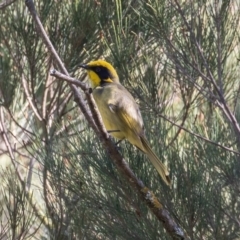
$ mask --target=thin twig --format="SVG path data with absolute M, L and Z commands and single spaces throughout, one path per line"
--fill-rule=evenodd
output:
M 42 115 L 43 119 L 46 119 L 47 115 L 47 102 L 49 90 L 49 88 L 51 85 L 53 80 L 51 76 L 48 73 L 45 83 L 44 92 L 43 96 L 42 105 Z
M 50 75 L 54 76 L 65 81 L 67 81 L 67 82 L 75 85 L 78 86 L 84 91 L 88 90 L 88 89 L 87 85 L 83 83 L 77 79 L 71 77 L 61 73 L 58 71 L 54 69 L 50 71 Z
M 23 178 L 18 170 L 18 167 L 17 167 L 14 155 L 14 150 L 12 148 L 6 132 L 4 121 L 4 118 L 3 107 L 0 107 L 0 131 L 6 146 L 11 160 L 17 175 L 18 175 L 18 178 L 22 181 L 24 181 Z
M 40 19 L 39 18 L 36 11 L 34 4 L 32 0 L 26 0 L 25 2 L 32 16 L 35 23 L 36 24 L 37 32 L 41 37 L 49 51 L 52 55 L 61 71 L 66 75 L 69 76 L 69 74 L 60 58 L 51 42 L 46 33 Z M 88 109 L 87 108 L 82 97 L 79 93 L 77 89 L 74 85 L 70 85 L 71 88 L 74 94 L 74 99 L 77 103 L 79 106 L 82 112 L 85 116 L 90 126 L 97 131 L 96 125 L 95 124 Z
M 7 7 L 16 1 L 17 0 L 3 0 L 0 4 L 0 10 L 1 10 Z
M 35 159 L 33 156 L 30 160 L 28 172 L 27 177 L 26 184 L 26 188 L 25 188 L 27 192 L 29 192 L 31 185 L 32 179 L 33 169 L 35 161 Z
M 213 141 L 206 138 L 196 133 L 195 133 L 188 129 L 175 123 L 175 122 L 171 120 L 165 116 L 161 114 L 159 114 L 159 116 L 173 125 L 196 137 L 205 141 L 221 148 L 228 151 L 238 155 L 240 155 L 240 152 L 230 149 L 230 148 Z
M 229 121 L 233 127 L 234 128 L 236 137 L 238 141 L 238 145 L 240 146 L 240 127 L 237 120 L 231 111 L 228 105 L 227 104 L 224 96 L 217 84 L 215 79 L 212 73 L 205 57 L 202 49 L 194 34 L 193 30 L 188 23 L 187 19 L 185 18 L 184 13 L 178 1 L 179 0 L 174 0 L 175 4 L 176 4 L 176 8 L 183 20 L 185 25 L 190 33 L 190 37 L 194 43 L 197 48 L 199 55 L 202 59 L 212 84 L 214 86 L 215 90 L 217 93 L 219 98 L 220 104 L 218 105 L 223 113 Z
M 20 183 L 21 183 L 22 189 L 25 189 L 25 183 L 24 179 L 21 175 L 18 169 L 14 155 L 14 151 L 12 147 L 8 138 L 4 123 L 4 119 L 3 108 L 2 106 L 0 109 L 0 132 L 2 136 L 9 153 L 11 161 L 13 165 L 17 176 Z M 40 208 L 37 207 L 36 203 L 37 201 L 33 199 L 32 193 L 28 191 L 26 191 L 26 196 L 32 208 L 36 215 L 45 226 L 49 229 L 51 229 L 51 225 L 48 220 L 45 214 L 44 215 Z
M 40 121 L 44 120 L 43 119 L 39 112 L 37 107 L 32 99 L 31 95 L 29 91 L 28 85 L 26 79 L 25 80 L 24 76 L 22 76 L 22 82 L 25 93 L 27 97 L 27 99 L 30 105 L 36 116 L 39 120 Z

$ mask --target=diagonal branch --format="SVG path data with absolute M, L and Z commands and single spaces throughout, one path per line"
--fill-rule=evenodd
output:
M 176 8 L 182 19 L 190 34 L 190 37 L 194 43 L 201 58 L 207 71 L 209 78 L 210 81 L 214 87 L 215 91 L 216 91 L 219 98 L 219 100 L 217 100 L 218 104 L 217 105 L 231 124 L 235 132 L 236 137 L 238 142 L 238 146 L 240 146 L 240 127 L 238 122 L 235 116 L 232 112 L 227 104 L 226 100 L 222 91 L 221 90 L 221 86 L 219 87 L 213 75 L 207 62 L 207 60 L 201 47 L 195 36 L 195 35 L 187 20 L 184 15 L 183 11 L 178 0 L 174 0 L 175 4 L 176 4 Z
M 36 105 L 31 96 L 27 82 L 25 78 L 24 77 L 23 75 L 22 77 L 22 82 L 25 93 L 28 101 L 30 105 L 36 116 L 39 120 L 40 121 L 44 120 L 43 119 L 39 112 L 39 111 Z
M 163 225 L 166 230 L 171 236 L 174 239 L 186 239 L 185 235 L 182 229 L 181 229 L 170 215 L 169 213 L 158 200 L 153 193 L 144 185 L 142 181 L 138 179 L 129 167 L 127 163 L 120 154 L 117 149 L 115 145 L 111 140 L 107 132 L 102 123 L 101 118 L 94 101 L 90 92 L 86 91 L 86 87 L 81 88 L 85 93 L 88 100 L 89 106 L 92 112 L 89 112 L 87 107 L 83 99 L 76 86 L 72 84 L 70 84 L 75 100 L 85 117 L 89 124 L 93 129 L 101 141 L 104 147 L 108 153 L 118 169 L 127 180 L 131 186 L 133 186 L 137 191 L 141 198 L 147 205 L 157 218 Z M 46 33 L 38 16 L 32 0 L 26 0 L 26 4 L 32 16 L 37 28 L 38 33 L 43 40 L 55 61 L 60 69 L 65 75 L 69 76 L 69 75 L 60 58 L 55 50 Z
M 3 0 L 0 4 L 0 10 L 1 10 L 7 7 L 16 1 L 17 0 Z
M 14 151 L 9 140 L 5 126 L 4 122 L 4 118 L 3 107 L 1 107 L 0 110 L 0 135 L 1 135 L 6 146 L 12 163 L 17 176 L 20 183 L 22 187 L 22 189 L 25 189 L 25 193 L 28 200 L 32 208 L 36 215 L 46 227 L 50 229 L 51 228 L 51 224 L 48 220 L 46 216 L 42 211 L 36 204 L 37 201 L 32 197 L 33 195 L 31 191 L 29 191 L 28 187 L 29 181 L 28 181 L 26 186 L 25 181 L 24 179 L 20 173 L 18 167 L 16 163 L 16 160 L 14 155 Z

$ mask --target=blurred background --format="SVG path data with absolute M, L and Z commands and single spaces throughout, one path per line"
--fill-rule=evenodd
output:
M 139 104 L 145 124 L 147 137 L 158 156 L 169 168 L 173 184 L 171 190 L 163 183 L 158 174 L 143 154 L 126 142 L 120 144 L 118 148 L 136 175 L 151 189 L 191 240 L 226 240 L 240 239 L 240 126 L 240 70 L 239 66 L 240 56 L 240 2 L 229 0 L 220 1 L 148 0 L 75 0 L 71 1 L 35 0 L 35 7 L 50 39 L 72 77 L 87 83 L 86 73 L 78 68 L 79 64 L 102 58 L 112 63 L 119 75 L 121 83 L 129 90 Z M 0 239 L 117 239 L 172 239 L 123 177 L 118 172 L 74 101 L 69 85 L 65 82 L 50 76 L 49 71 L 57 66 L 48 50 L 40 38 L 24 1 L 1 1 L 0 6 L 0 214 Z

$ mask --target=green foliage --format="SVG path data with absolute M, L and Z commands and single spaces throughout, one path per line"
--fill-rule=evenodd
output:
M 138 177 L 155 193 L 162 203 L 191 239 L 239 239 L 239 219 L 240 134 L 237 127 L 239 123 L 239 33 L 239 3 L 232 1 L 179 1 L 157 0 L 141 1 L 119 0 L 87 1 L 83 0 L 67 1 L 35 1 L 36 9 L 49 37 L 69 72 L 83 81 L 87 79 L 83 72 L 77 68 L 79 64 L 103 57 L 115 66 L 121 81 L 134 96 L 141 107 L 147 136 L 156 153 L 169 167 L 173 184 L 173 190 L 167 188 L 145 156 L 127 143 L 123 142 L 118 145 L 122 154 Z M 40 239 L 170 239 L 159 221 L 155 218 L 130 187 L 128 182 L 120 175 L 104 150 L 99 140 L 88 127 L 85 120 L 73 100 L 71 90 L 67 84 L 50 76 L 49 70 L 58 67 L 39 36 L 34 24 L 23 1 L 17 1 L 4 9 L 0 9 L 0 101 L 1 115 L 0 122 L 5 126 L 18 169 L 24 180 L 25 188 L 14 173 L 2 170 L 1 177 L 5 183 L 1 186 L 1 215 L 0 236 L 15 239 L 25 233 L 26 238 Z M 7 150 L 5 141 L 0 142 L 0 158 L 5 159 Z M 47 221 L 40 217 L 34 205 L 37 205 Z M 32 192 L 29 196 L 26 186 L 29 185 Z M 232 112 L 233 118 L 229 117 Z
M 7 107 L 8 108 L 11 104 L 14 98 L 16 86 L 17 85 L 16 80 L 17 79 L 15 75 L 13 70 L 11 68 L 11 61 L 7 55 L 5 54 L 4 53 L 4 49 L 2 49 L 3 51 L 3 56 L 0 56 L 0 70 L 1 68 L 0 75 L 0 89 L 1 89 L 0 93 L 1 101 L 0 99 L 0 104 Z M 7 76 L 7 81 L 6 79 Z

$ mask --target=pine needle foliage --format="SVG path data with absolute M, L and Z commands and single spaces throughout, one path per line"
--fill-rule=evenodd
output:
M 121 82 L 133 95 L 141 108 L 147 136 L 156 153 L 170 169 L 173 186 L 171 190 L 164 185 L 157 173 L 143 154 L 126 142 L 119 143 L 118 147 L 134 172 L 153 191 L 170 214 L 186 233 L 189 239 L 203 239 L 234 240 L 240 237 L 239 223 L 240 201 L 239 197 L 240 179 L 239 65 L 240 53 L 239 17 L 240 6 L 238 1 L 203 1 L 159 0 L 136 1 L 130 0 L 90 0 L 59 1 L 35 0 L 35 6 L 50 39 L 71 75 L 86 83 L 88 77 L 77 67 L 81 63 L 86 63 L 94 59 L 103 58 L 112 63 L 119 74 Z M 128 181 L 121 176 L 103 148 L 98 138 L 89 127 L 74 101 L 68 84 L 53 77 L 48 72 L 53 68 L 59 69 L 51 55 L 38 35 L 35 26 L 23 1 L 16 1 L 8 6 L 0 5 L 0 123 L 1 131 L 0 154 L 1 166 L 0 217 L 0 239 L 168 239 L 172 239 L 129 185 Z

